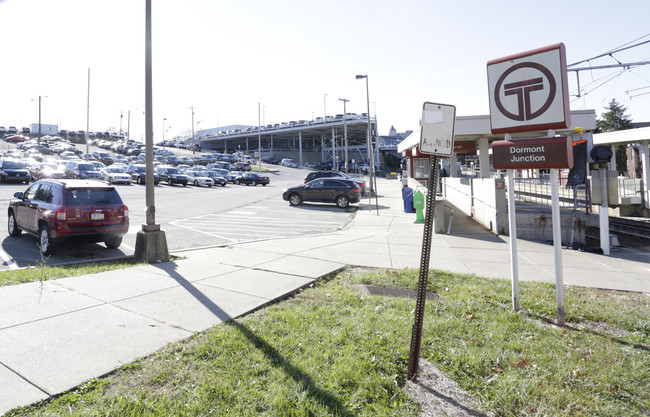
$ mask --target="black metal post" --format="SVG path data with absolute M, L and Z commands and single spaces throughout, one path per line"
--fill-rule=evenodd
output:
M 407 379 L 412 380 L 416 377 L 419 366 L 419 359 L 427 289 L 428 283 L 428 277 L 431 243 L 438 177 L 438 171 L 437 169 L 439 157 L 433 154 L 430 159 L 429 177 L 426 208 L 426 213 L 424 226 L 417 298 L 414 323 L 412 330 L 412 334 Z

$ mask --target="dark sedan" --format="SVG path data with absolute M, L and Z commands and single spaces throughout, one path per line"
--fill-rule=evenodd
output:
M 140 184 L 145 184 L 146 182 L 145 177 L 146 179 L 146 166 L 139 164 L 134 164 L 127 167 L 127 172 L 131 173 L 132 180 Z M 160 178 L 158 174 L 154 172 L 154 185 L 158 185 Z
M 305 202 L 333 203 L 342 208 L 348 207 L 350 203 L 358 203 L 360 200 L 360 194 L 359 185 L 354 181 L 345 179 L 323 178 L 295 187 L 285 189 L 283 193 L 283 199 L 291 204 L 295 206 Z
M 238 185 L 243 184 L 256 186 L 258 184 L 265 186 L 270 183 L 269 177 L 263 176 L 251 172 L 247 172 L 235 178 L 234 183 Z
M 31 181 L 31 175 L 24 162 L 15 160 L 7 159 L 2 159 L 0 162 L 0 182 L 23 182 L 27 184 Z

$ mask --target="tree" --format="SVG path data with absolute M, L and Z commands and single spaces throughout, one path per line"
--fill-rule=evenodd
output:
M 601 114 L 601 119 L 597 119 L 597 126 L 596 133 L 610 132 L 615 131 L 631 129 L 632 127 L 632 119 L 626 114 L 627 108 L 618 103 L 616 99 L 612 99 L 607 107 L 604 109 L 609 110 Z M 627 171 L 627 158 L 625 145 L 620 145 L 616 147 L 615 157 L 617 169 L 621 174 L 625 175 Z
M 609 106 L 605 108 L 607 112 L 601 114 L 601 119 L 597 121 L 597 126 L 596 133 L 600 133 L 630 129 L 632 128 L 632 119 L 626 114 L 627 108 L 618 103 L 616 99 L 612 99 L 609 104 Z

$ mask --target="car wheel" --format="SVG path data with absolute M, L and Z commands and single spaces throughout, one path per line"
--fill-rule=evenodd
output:
M 222 183 L 221 186 L 224 187 L 226 186 L 226 183 Z
M 195 186 L 198 186 L 199 185 L 197 180 L 195 180 L 194 183 Z
M 170 178 L 168 181 L 168 185 L 171 186 L 173 186 L 173 182 Z
M 42 254 L 48 256 L 53 254 L 54 252 L 50 237 L 49 228 L 47 224 L 43 224 L 39 229 L 39 243 Z
M 237 185 L 240 185 L 240 181 L 239 180 L 235 180 L 235 182 L 233 182 Z
M 9 235 L 13 237 L 19 237 L 22 231 L 18 228 L 14 213 L 12 210 L 9 214 L 8 223 L 8 231 Z
M 110 249 L 115 249 L 119 247 L 121 245 L 122 241 L 122 237 L 115 237 L 108 239 L 104 242 L 107 248 Z
M 289 201 L 290 205 L 295 206 L 299 205 L 301 204 L 303 200 L 300 194 L 296 193 L 294 193 L 289 196 Z
M 267 184 L 266 183 L 262 183 L 262 186 L 266 186 Z
M 138 177 L 137 182 L 138 184 L 142 185 L 144 182 L 142 177 Z
M 183 183 L 183 186 L 186 187 L 187 185 L 187 183 Z
M 336 198 L 336 205 L 340 208 L 344 208 L 348 207 L 349 203 L 349 199 L 348 197 L 344 195 L 341 195 Z
M 256 186 L 257 185 L 256 181 L 252 181 L 251 184 L 252 186 Z

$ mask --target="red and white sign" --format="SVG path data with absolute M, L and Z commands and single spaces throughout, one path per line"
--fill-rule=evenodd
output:
M 564 44 L 558 44 L 490 61 L 487 65 L 491 128 L 493 134 L 511 133 L 568 128 L 570 124 L 570 116 L 566 61 L 566 53 Z

